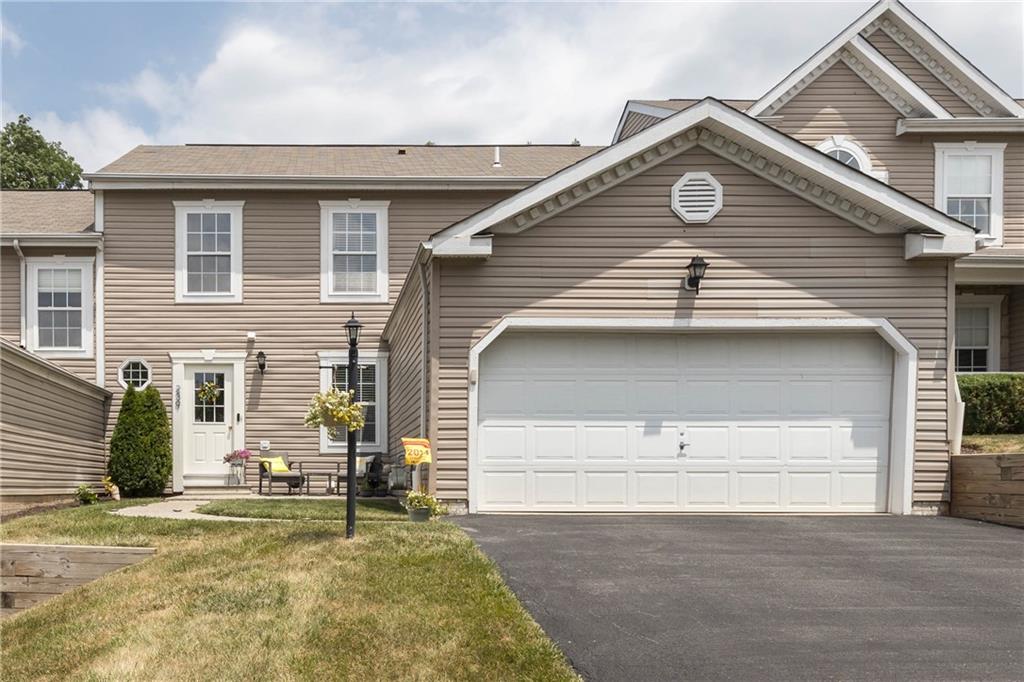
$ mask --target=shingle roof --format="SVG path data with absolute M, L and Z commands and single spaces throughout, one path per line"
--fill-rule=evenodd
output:
M 92 192 L 81 190 L 5 190 L 0 193 L 0 232 L 7 234 L 69 234 L 93 231 L 94 219 L 94 200 Z
M 494 146 L 442 146 L 438 145 L 336 146 L 235 145 L 186 145 L 182 146 L 139 146 L 90 176 L 116 175 L 129 176 L 226 176 L 332 178 L 461 178 L 538 178 L 545 177 L 590 155 L 602 148 L 576 145 L 530 145 L 500 146 L 501 167 L 494 167 Z
M 679 111 L 687 108 L 703 100 L 700 99 L 669 99 L 667 100 L 631 100 L 637 103 Z M 740 111 L 744 111 L 752 105 L 756 100 L 734 99 L 724 99 L 720 101 L 729 106 Z

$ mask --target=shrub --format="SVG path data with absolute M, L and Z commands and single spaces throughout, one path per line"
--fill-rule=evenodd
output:
M 967 374 L 958 376 L 958 382 L 965 405 L 964 435 L 1013 434 L 1024 433 L 1024 374 Z
M 95 504 L 98 500 L 98 496 L 89 485 L 83 483 L 78 486 L 75 492 L 75 496 L 81 505 L 90 505 Z
M 159 495 L 164 489 L 172 470 L 172 451 L 170 426 L 165 407 L 157 389 L 151 386 L 140 392 L 129 386 L 125 392 L 115 428 L 111 438 L 109 470 L 110 476 L 125 497 Z

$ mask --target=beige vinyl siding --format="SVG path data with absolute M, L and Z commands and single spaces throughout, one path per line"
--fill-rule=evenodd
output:
M 811 146 L 816 146 L 828 136 L 839 134 L 848 135 L 865 149 L 877 170 L 889 170 L 889 185 L 929 205 L 934 206 L 934 190 L 935 142 L 962 142 L 968 139 L 980 142 L 1000 142 L 1008 144 L 1004 153 L 1004 247 L 1024 247 L 1024 134 L 967 134 L 956 136 L 945 134 L 922 135 L 918 134 L 896 136 L 896 121 L 902 116 L 844 64 L 838 63 L 828 69 L 777 112 L 782 119 L 772 124 L 778 129 Z
M 106 470 L 104 443 L 107 405 L 110 394 L 91 383 L 8 343 L 0 343 L 0 449 L 0 497 L 67 495 L 83 482 L 98 488 Z
M 494 236 L 493 255 L 486 261 L 440 260 L 440 342 L 437 489 L 446 498 L 465 498 L 467 491 L 468 349 L 503 316 L 688 317 L 865 317 L 889 319 L 920 351 L 914 497 L 921 502 L 947 500 L 948 450 L 946 428 L 947 268 L 944 260 L 906 262 L 903 237 L 870 234 L 703 150 L 690 150 L 521 234 Z M 670 186 L 686 171 L 710 171 L 724 187 L 724 208 L 708 225 L 684 225 L 669 208 Z M 699 296 L 680 290 L 686 264 L 698 252 L 712 263 Z
M 418 244 L 432 233 L 492 203 L 508 193 L 482 192 L 426 192 L 358 193 L 361 200 L 389 200 L 389 303 L 320 303 L 320 200 L 346 201 L 353 193 L 325 192 L 169 192 L 106 191 L 105 195 L 106 289 L 106 384 L 115 392 L 111 419 L 115 419 L 122 391 L 117 384 L 116 370 L 127 357 L 142 357 L 151 364 L 154 383 L 169 406 L 172 394 L 170 352 L 209 349 L 250 352 L 244 376 L 246 446 L 258 449 L 260 439 L 270 440 L 273 450 L 288 452 L 292 460 L 329 468 L 341 455 L 319 456 L 319 434 L 304 427 L 303 418 L 309 399 L 319 388 L 318 351 L 347 351 L 344 324 L 353 311 L 365 326 L 359 345 L 365 350 L 378 348 L 381 331 L 403 284 Z M 243 200 L 243 303 L 224 304 L 174 303 L 174 201 L 204 199 Z M 260 351 L 267 353 L 267 371 L 262 377 L 256 368 L 255 355 Z M 256 332 L 255 342 L 247 343 L 246 332 Z
M 21 307 L 22 299 L 21 266 L 19 257 L 12 247 L 4 246 L 0 252 L 0 308 L 0 337 L 20 346 L 21 340 Z M 88 381 L 95 381 L 95 357 L 83 358 L 68 358 L 50 357 L 49 360 Z M 95 257 L 95 250 L 86 248 L 53 248 L 23 247 L 22 251 L 27 258 L 61 255 L 72 257 Z M 94 299 L 93 326 L 95 335 L 95 318 L 96 312 Z
M 630 111 L 627 115 L 620 133 L 619 141 L 626 139 L 659 122 L 664 119 L 654 116 Z
M 920 87 L 941 106 L 955 117 L 976 117 L 981 115 L 946 86 L 908 52 L 882 30 L 877 30 L 867 39 L 880 53 Z
M 402 454 L 401 437 L 426 437 L 422 408 L 425 399 L 424 345 L 426 340 L 423 325 L 424 320 L 423 289 L 421 284 L 420 265 L 414 264 L 400 296 L 395 305 L 386 333 L 389 351 L 389 365 L 388 369 L 389 435 L 388 451 L 394 458 Z
M 1024 372 L 1024 285 L 1010 287 L 1010 294 L 1007 306 L 1008 310 L 1008 333 L 1009 339 L 1008 348 L 1009 352 L 1007 370 L 1017 372 Z

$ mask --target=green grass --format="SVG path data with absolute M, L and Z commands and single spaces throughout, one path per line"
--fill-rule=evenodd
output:
M 344 521 L 346 513 L 345 497 L 331 497 L 329 498 L 288 500 L 288 499 L 233 499 L 213 501 L 196 509 L 196 512 L 213 515 L 252 518 L 334 521 Z M 373 499 L 357 499 L 356 521 L 389 521 L 406 520 L 408 516 L 397 500 L 389 498 Z
M 1009 454 L 1024 453 L 1024 434 L 1002 434 L 998 435 L 963 435 L 961 452 L 965 454 Z
M 0 527 L 0 539 L 15 542 L 156 546 L 156 557 L 102 578 L 0 623 L 3 680 L 249 680 L 253 679 L 568 680 L 577 678 L 562 656 L 509 591 L 492 565 L 461 530 L 448 523 L 361 523 L 355 541 L 346 541 L 342 524 L 308 521 L 289 523 L 239 523 L 118 517 L 105 512 L 128 502 L 63 510 L 17 519 Z

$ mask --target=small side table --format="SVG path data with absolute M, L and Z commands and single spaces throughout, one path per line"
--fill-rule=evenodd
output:
M 245 463 L 240 461 L 230 463 L 230 471 L 228 485 L 233 485 L 240 486 L 244 484 L 244 475 Z

